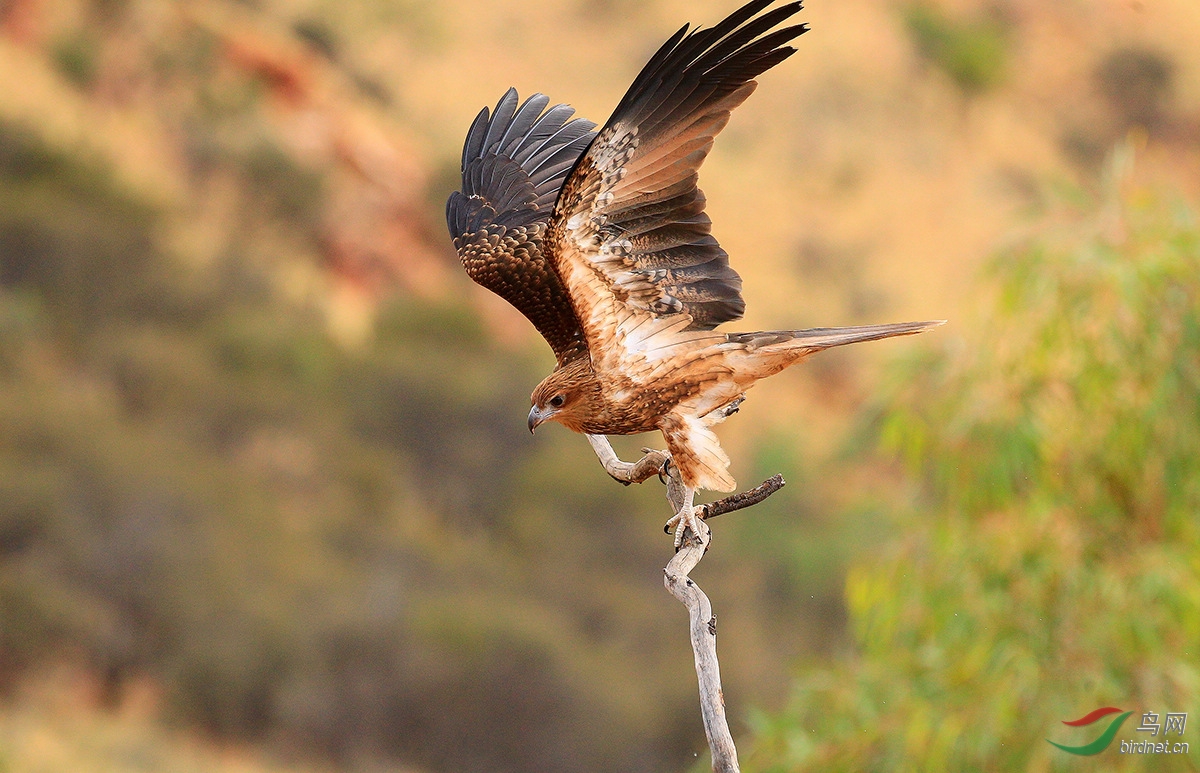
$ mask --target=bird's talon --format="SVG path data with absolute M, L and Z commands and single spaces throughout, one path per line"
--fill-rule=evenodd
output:
M 709 536 L 702 533 L 701 529 L 708 531 L 706 527 L 700 527 L 701 519 L 695 508 L 689 506 L 675 514 L 666 524 L 665 530 L 669 534 L 674 526 L 674 544 L 676 552 L 684 546 L 685 536 L 689 533 L 707 550 L 708 544 L 711 540 Z

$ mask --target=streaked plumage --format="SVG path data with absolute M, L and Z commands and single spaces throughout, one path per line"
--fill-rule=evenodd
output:
M 734 490 L 728 459 L 710 427 L 733 413 L 751 385 L 824 348 L 919 332 L 940 322 L 742 333 L 714 333 L 715 326 L 743 316 L 742 282 L 713 235 L 696 173 L 731 114 L 756 88 L 755 77 L 795 53 L 787 44 L 808 29 L 804 24 L 773 30 L 800 10 L 800 2 L 764 12 L 771 0 L 753 0 L 710 29 L 682 27 L 653 55 L 599 133 L 564 104 L 545 110 L 550 101 L 539 93 L 521 104 L 511 88 L 490 114 L 485 107 L 471 127 L 463 151 L 463 188 L 447 201 L 448 226 L 468 275 L 506 299 L 534 323 L 556 353 L 558 367 L 533 391 L 530 429 L 548 419 L 588 434 L 629 434 L 660 429 L 684 482 L 692 489 Z

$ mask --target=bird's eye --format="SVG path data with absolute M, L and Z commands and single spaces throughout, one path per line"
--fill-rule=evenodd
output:
M 561 407 L 564 403 L 565 399 L 563 395 L 559 394 L 551 398 L 549 402 L 550 406 L 557 408 Z

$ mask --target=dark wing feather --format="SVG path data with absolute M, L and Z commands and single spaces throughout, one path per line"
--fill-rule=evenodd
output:
M 551 253 L 560 275 L 569 287 L 577 314 L 590 338 L 589 318 L 602 325 L 604 314 L 597 314 L 598 294 L 609 293 L 620 306 L 659 317 L 686 312 L 692 319 L 685 329 L 706 330 L 742 316 L 741 280 L 711 232 L 702 192 L 697 188 L 697 171 L 733 110 L 755 89 L 754 78 L 795 52 L 785 44 L 807 30 L 805 24 L 770 31 L 800 10 L 798 1 L 764 13 L 771 0 L 753 0 L 710 29 L 680 29 L 650 59 L 565 184 L 556 206 Z
M 473 280 L 504 298 L 527 317 L 549 343 L 560 364 L 587 352 L 585 340 L 565 288 L 543 253 L 543 238 L 564 179 L 595 135 L 593 123 L 582 119 L 569 120 L 575 111 L 564 104 L 546 109 L 550 99 L 538 93 L 519 105 L 517 91 L 509 89 L 490 114 L 486 107 L 479 113 L 467 134 L 462 157 L 462 190 L 452 193 L 447 202 L 447 224 L 465 270 Z

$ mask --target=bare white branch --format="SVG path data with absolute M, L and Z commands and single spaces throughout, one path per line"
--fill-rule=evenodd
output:
M 636 462 L 630 463 L 619 459 L 606 436 L 588 434 L 587 438 L 597 456 L 607 473 L 616 480 L 626 485 L 633 483 L 640 483 L 663 472 L 669 456 L 666 452 L 647 449 L 643 449 L 644 456 Z
M 688 575 L 704 556 L 711 539 L 711 531 L 704 519 L 754 505 L 784 486 L 783 476 L 776 475 L 754 489 L 703 505 L 693 506 L 695 492 L 682 482 L 677 467 L 669 464 L 670 455 L 665 452 L 643 449 L 644 455 L 638 462 L 628 463 L 620 460 L 606 437 L 601 435 L 587 435 L 593 450 L 609 475 L 623 484 L 638 483 L 655 476 L 666 476 L 667 498 L 675 515 L 667 525 L 678 524 L 676 539 L 677 551 L 664 570 L 664 583 L 667 590 L 688 609 L 690 624 L 690 635 L 698 681 L 702 718 L 711 754 L 713 770 L 717 773 L 735 773 L 739 771 L 736 749 L 728 726 L 716 650 L 716 620 L 708 597 Z
M 739 769 L 736 749 L 727 721 L 716 648 L 716 620 L 708 597 L 688 575 L 704 556 L 711 538 L 708 525 L 698 517 L 694 522 L 705 534 L 696 536 L 689 531 L 683 535 L 683 544 L 664 570 L 664 584 L 667 590 L 688 609 L 690 624 L 690 635 L 698 681 L 702 718 L 711 755 L 713 770 L 718 773 L 737 773 Z M 690 506 L 693 492 L 680 481 L 677 468 L 670 467 L 666 494 L 672 507 L 677 513 L 685 506 Z

